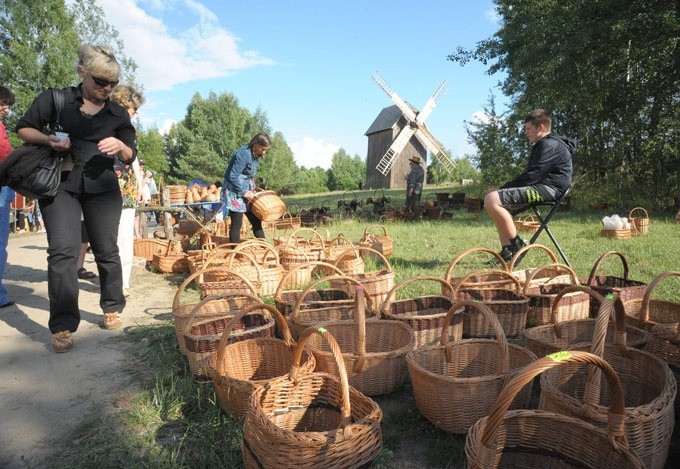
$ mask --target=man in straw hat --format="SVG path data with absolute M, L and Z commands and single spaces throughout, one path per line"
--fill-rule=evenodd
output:
M 420 205 L 420 201 L 425 175 L 425 173 L 421 165 L 421 160 L 419 156 L 413 156 L 409 158 L 410 164 L 410 171 L 406 177 L 407 187 L 405 206 L 406 211 L 411 213 L 418 214 Z

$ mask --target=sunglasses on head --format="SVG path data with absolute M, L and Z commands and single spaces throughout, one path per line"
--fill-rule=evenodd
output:
M 119 82 L 119 80 L 111 81 L 101 78 L 90 75 L 95 84 L 101 87 L 111 86 L 113 89 Z

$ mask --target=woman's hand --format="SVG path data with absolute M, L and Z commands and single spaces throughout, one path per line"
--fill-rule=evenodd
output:
M 67 151 L 70 147 L 70 137 L 61 138 L 55 135 L 49 135 L 48 140 L 49 146 L 54 150 L 58 152 Z
M 98 142 L 98 147 L 99 151 L 107 155 L 112 157 L 124 151 L 127 147 L 122 141 L 114 137 L 108 137 Z
M 243 196 L 244 199 L 247 200 L 248 200 L 254 197 L 255 195 L 256 194 L 252 191 L 250 190 L 246 192 L 245 192 Z

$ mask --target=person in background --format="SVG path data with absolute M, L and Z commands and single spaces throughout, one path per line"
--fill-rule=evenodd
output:
M 414 156 L 409 158 L 410 164 L 410 171 L 406 177 L 407 186 L 405 207 L 407 211 L 415 214 L 419 214 L 420 202 L 424 182 L 425 174 L 420 162 L 420 156 Z
M 221 194 L 223 203 L 231 221 L 229 233 L 230 242 L 238 244 L 241 240 L 240 234 L 244 212 L 252 226 L 255 238 L 265 238 L 261 222 L 247 207 L 247 201 L 255 195 L 255 178 L 261 159 L 265 158 L 266 153 L 271 145 L 271 138 L 265 133 L 257 133 L 248 144 L 242 146 L 232 155 L 224 175 Z
M 10 229 L 10 207 L 15 197 L 14 191 L 7 186 L 3 186 L 0 191 L 0 308 L 4 308 L 14 305 L 13 301 L 9 300 L 7 290 L 3 283 L 4 274 L 8 258 L 7 247 Z M 7 88 L 0 85 L 0 161 L 4 160 L 11 152 L 12 148 L 7 135 L 4 124 L 2 121 L 8 114 L 11 107 L 15 102 L 15 95 Z
M 122 206 L 122 200 L 118 181 L 114 171 L 114 157 L 126 164 L 132 163 L 136 156 L 135 130 L 125 109 L 109 100 L 109 95 L 118 82 L 121 70 L 113 52 L 108 47 L 85 44 L 78 47 L 76 72 L 81 80 L 79 86 L 63 88 L 62 93 L 66 96 L 60 118 L 61 126 L 68 136 L 62 139 L 45 131 L 49 127 L 54 128 L 56 117 L 54 101 L 51 90 L 47 90 L 38 96 L 17 124 L 17 132 L 20 138 L 29 143 L 48 146 L 66 155 L 62 161 L 62 176 L 58 194 L 54 197 L 40 199 L 39 203 L 47 229 L 48 247 L 48 288 L 50 303 L 49 329 L 52 333 L 52 347 L 56 353 L 67 352 L 73 347 L 72 333 L 77 330 L 81 319 L 78 301 L 79 289 L 76 264 L 81 245 L 80 228 L 80 217 L 82 213 L 100 278 L 100 304 L 104 318 L 102 327 L 106 329 L 122 328 L 121 314 L 126 304 L 122 289 L 122 269 L 117 243 L 117 234 Z
M 528 113 L 524 118 L 525 136 L 533 144 L 527 170 L 499 188 L 493 187 L 489 188 L 484 200 L 485 209 L 492 219 L 496 227 L 501 245 L 500 256 L 506 261 L 510 261 L 516 252 L 527 244 L 518 236 L 512 215 L 508 209 L 543 201 L 555 201 L 570 187 L 572 175 L 572 154 L 575 148 L 575 142 L 571 139 L 552 133 L 552 119 L 544 109 L 537 109 Z
M 123 292 L 124 296 L 129 297 L 130 280 L 134 254 L 134 239 L 142 237 L 140 215 L 135 212 L 134 207 L 139 205 L 144 206 L 148 201 L 145 196 L 146 181 L 144 179 L 144 161 L 139 157 L 133 161 L 131 165 L 123 165 L 120 172 L 116 171 L 125 193 L 125 187 L 130 188 L 128 179 L 132 178 L 136 187 L 136 200 L 129 200 L 123 195 L 123 209 L 118 230 L 117 242 L 122 264 Z M 143 94 L 132 86 L 126 85 L 119 85 L 112 91 L 110 99 L 127 110 L 130 120 L 134 117 L 145 101 Z

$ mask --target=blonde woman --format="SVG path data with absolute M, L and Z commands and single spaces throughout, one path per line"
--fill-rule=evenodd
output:
M 55 353 L 68 352 L 73 346 L 72 334 L 77 330 L 81 319 L 78 301 L 79 288 L 76 264 L 81 245 L 80 218 L 82 212 L 100 278 L 100 305 L 104 315 L 103 326 L 106 330 L 122 327 L 121 313 L 126 304 L 122 289 L 122 271 L 117 242 L 117 232 L 121 213 L 122 201 L 117 177 L 114 171 L 114 157 L 126 164 L 132 163 L 136 156 L 135 130 L 125 109 L 108 98 L 118 82 L 121 69 L 112 51 L 104 46 L 83 45 L 78 48 L 76 72 L 81 80 L 80 85 L 61 89 L 65 99 L 60 118 L 62 130 L 69 135 L 63 139 L 47 132 L 48 128 L 54 129 L 57 116 L 52 93 L 49 89 L 38 96 L 17 124 L 17 134 L 25 141 L 33 144 L 48 145 L 65 156 L 62 165 L 62 181 L 57 196 L 38 200 L 48 237 L 48 288 L 50 304 L 49 328 L 52 333 L 52 345 Z

